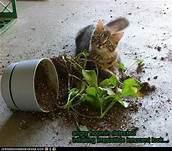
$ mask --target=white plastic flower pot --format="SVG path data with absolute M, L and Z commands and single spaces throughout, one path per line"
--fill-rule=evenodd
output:
M 48 92 L 53 92 L 54 97 L 56 97 L 57 99 L 59 86 L 58 77 L 55 67 L 51 60 L 47 58 L 43 58 L 41 59 L 29 60 L 23 61 L 16 63 L 14 63 L 10 65 L 4 70 L 1 81 L 1 86 L 2 96 L 6 103 L 9 108 L 14 110 L 29 111 L 49 112 L 51 110 L 44 106 L 40 103 L 41 101 L 37 94 L 36 87 L 36 83 L 35 79 L 37 75 L 37 74 L 41 75 L 38 73 L 38 68 L 42 68 L 43 69 L 41 74 L 42 74 L 41 79 L 45 80 L 40 84 L 44 83 L 44 88 L 48 85 L 50 89 L 52 90 Z M 39 91 L 40 95 L 42 95 L 46 94 L 45 98 L 46 97 L 47 97 L 51 98 L 52 94 L 52 93 L 43 92 Z M 45 104 L 48 106 L 51 102 L 52 104 L 52 100 L 45 99 Z M 39 80 L 39 76 L 37 79 Z M 46 81 L 46 83 L 43 82 Z

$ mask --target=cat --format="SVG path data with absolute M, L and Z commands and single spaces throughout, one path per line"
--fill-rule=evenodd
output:
M 124 34 L 121 30 L 125 29 L 129 24 L 129 22 L 126 18 L 120 17 L 115 20 L 110 22 L 105 25 L 103 21 L 101 20 L 98 21 L 97 25 L 89 25 L 80 30 L 77 35 L 75 40 L 76 48 L 76 55 L 80 53 L 84 50 L 85 50 L 89 51 L 90 57 L 90 58 L 97 66 L 100 70 L 104 71 L 108 71 L 112 72 L 116 74 L 119 74 L 118 65 L 120 62 L 120 58 L 118 54 L 116 49 L 118 45 L 119 41 L 120 41 Z

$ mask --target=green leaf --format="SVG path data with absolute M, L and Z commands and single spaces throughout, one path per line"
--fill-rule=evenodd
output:
M 89 87 L 86 89 L 86 93 L 84 97 L 85 100 L 96 109 L 101 110 L 99 109 L 103 108 L 103 106 L 104 96 L 107 95 L 107 92 L 103 89 L 100 87 Z
M 124 101 L 121 99 L 118 100 L 118 101 L 123 107 L 127 108 L 129 104 L 128 102 Z
M 141 88 L 141 83 L 137 80 L 133 78 L 130 78 L 126 80 L 125 79 L 122 91 L 122 96 L 127 96 L 138 97 L 138 93 Z
M 97 97 L 89 95 L 85 95 L 84 100 L 85 98 L 85 101 L 89 103 L 92 107 L 99 110 L 100 109 L 101 103 L 99 99 Z
M 102 89 L 106 91 L 108 95 L 115 95 L 114 91 L 110 88 L 104 88 Z
M 117 85 L 119 81 L 117 77 L 118 76 L 113 75 L 108 79 L 103 80 L 100 84 L 101 87 L 106 88 L 115 88 Z
M 123 107 L 127 108 L 129 104 L 123 100 L 121 95 L 116 95 L 115 98 Z
M 127 70 L 126 69 L 125 65 L 123 63 L 119 63 L 118 65 L 119 69 L 121 69 L 123 71 Z
M 84 99 L 88 102 L 93 105 L 96 105 L 97 98 L 95 96 L 87 95 L 87 93 L 84 97 Z
M 98 87 L 97 90 L 97 95 L 99 98 L 99 99 L 105 96 L 106 94 L 107 96 L 107 93 L 105 89 L 100 87 Z
M 69 90 L 68 99 L 66 105 L 65 106 L 68 110 L 72 105 L 72 103 L 75 98 L 75 96 L 76 98 L 79 92 L 79 89 L 75 88 L 73 88 Z
M 97 87 L 97 76 L 95 71 L 93 70 L 82 70 L 82 74 L 85 79 L 89 85 L 89 86 L 93 86 Z
M 123 107 L 127 108 L 129 104 L 127 102 L 123 101 L 121 94 L 117 94 L 113 95 L 110 95 L 104 98 L 107 100 L 111 100 L 111 102 L 119 102 Z
M 97 93 L 97 91 L 95 87 L 87 87 L 86 91 L 87 95 L 90 95 L 96 97 Z

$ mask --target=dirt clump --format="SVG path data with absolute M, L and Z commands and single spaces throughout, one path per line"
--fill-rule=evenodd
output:
M 156 50 L 161 51 L 162 48 L 159 46 L 157 46 L 153 49 L 158 49 Z
M 156 90 L 156 88 L 153 84 L 152 86 L 147 82 L 143 82 L 142 85 L 142 87 L 140 91 L 141 94 L 146 95 Z
M 138 65 L 136 69 L 137 74 L 142 73 L 140 72 L 145 72 L 144 67 L 144 63 L 138 63 Z

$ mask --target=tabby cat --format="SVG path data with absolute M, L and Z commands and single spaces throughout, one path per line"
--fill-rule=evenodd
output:
M 92 25 L 89 25 L 81 30 L 79 32 L 77 36 L 75 41 L 76 45 L 76 55 L 84 50 L 89 50 L 90 57 L 97 66 L 103 71 L 110 71 L 116 74 L 118 74 L 118 63 L 120 63 L 120 58 L 117 52 L 116 48 L 119 42 L 123 36 L 124 32 L 120 31 L 126 28 L 129 24 L 128 19 L 124 18 L 121 17 L 104 25 L 104 23 L 102 20 L 98 21 L 97 25 L 96 26 Z

